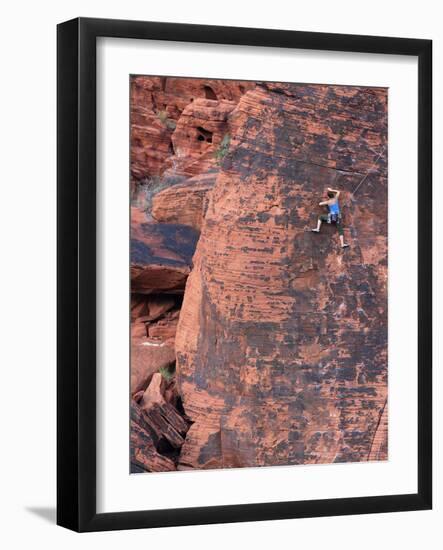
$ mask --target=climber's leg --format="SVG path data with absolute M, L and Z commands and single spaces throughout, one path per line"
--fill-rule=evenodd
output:
M 318 219 L 317 226 L 316 228 L 310 230 L 313 232 L 320 232 L 320 227 L 321 229 L 322 222 L 328 222 L 329 220 L 328 215 L 320 215 Z
M 349 245 L 350 244 L 344 243 L 344 236 L 342 235 L 340 235 L 340 239 L 341 247 L 344 248 L 349 247 Z
M 319 233 L 320 231 L 321 226 L 322 222 L 323 221 L 319 218 L 318 217 L 317 227 L 310 230 L 313 232 L 315 232 Z
M 336 223 L 337 228 L 339 236 L 341 247 L 344 248 L 349 247 L 349 244 L 346 244 L 344 241 L 344 231 L 340 221 L 339 219 Z

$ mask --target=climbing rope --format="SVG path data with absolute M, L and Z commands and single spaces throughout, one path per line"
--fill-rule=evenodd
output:
M 383 147 L 377 158 L 373 164 L 370 168 L 368 172 L 367 172 L 359 183 L 351 194 L 351 199 L 353 198 L 360 187 L 375 167 L 380 159 L 385 150 L 385 146 L 383 146 Z

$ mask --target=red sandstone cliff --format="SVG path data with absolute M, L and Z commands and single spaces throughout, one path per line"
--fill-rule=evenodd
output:
M 153 193 L 144 215 L 134 211 L 131 267 L 133 299 L 132 389 L 135 402 L 146 403 L 151 392 L 164 393 L 167 405 L 156 404 L 158 416 L 143 410 L 133 415 L 133 464 L 144 470 L 232 467 L 350 461 L 382 460 L 387 458 L 387 226 L 387 172 L 385 148 L 387 137 L 387 90 L 331 86 L 246 83 L 184 79 L 137 77 L 132 81 L 131 172 L 135 185 L 145 177 L 180 178 Z M 327 186 L 342 188 L 345 235 L 352 248 L 341 251 L 334 227 L 324 226 L 320 235 L 309 233 L 322 209 L 318 205 Z M 153 374 L 166 367 L 172 373 L 168 388 L 153 382 Z M 350 192 L 371 171 L 352 201 Z M 180 425 L 174 410 L 186 421 Z M 158 108 L 168 113 L 158 118 Z M 174 355 L 178 361 L 173 375 Z M 169 460 L 159 459 L 152 450 Z
M 131 81 L 131 193 L 133 204 L 131 213 L 131 472 L 176 470 L 179 452 L 190 423 L 183 409 L 175 378 L 175 337 L 186 280 L 192 268 L 192 259 L 207 207 L 209 194 L 215 183 L 220 167 L 219 151 L 224 152 L 228 127 L 228 117 L 246 91 L 255 87 L 254 83 L 194 80 L 160 77 L 133 77 Z M 156 397 L 153 407 L 148 406 L 154 393 Z
M 235 106 L 242 95 L 249 89 L 254 87 L 255 83 L 218 80 L 188 79 L 169 77 L 154 77 L 136 76 L 131 79 L 131 177 L 133 183 L 153 176 L 164 175 L 167 170 L 186 175 L 199 174 L 215 163 L 211 152 L 222 139 L 228 114 Z

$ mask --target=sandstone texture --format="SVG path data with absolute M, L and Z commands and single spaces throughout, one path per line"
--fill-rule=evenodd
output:
M 361 461 L 368 460 L 387 395 L 386 288 L 387 263 L 386 252 L 386 166 L 384 158 L 351 201 L 350 191 L 371 168 L 386 143 L 386 91 L 326 86 L 308 86 L 264 84 L 245 94 L 230 117 L 231 147 L 213 189 L 186 290 L 176 340 L 178 381 L 185 411 L 193 422 L 181 451 L 180 465 L 187 468 L 211 468 Z M 309 232 L 321 210 L 317 205 L 327 187 L 343 189 L 344 226 L 351 249 L 340 250 L 334 226 L 324 227 L 320 235 Z
M 209 199 L 209 195 L 216 181 L 217 173 L 209 172 L 199 176 L 190 178 L 184 183 L 175 185 L 160 192 L 153 197 L 152 212 L 152 216 L 156 221 L 161 222 L 182 224 L 193 228 L 200 232 L 206 212 Z
M 131 217 L 131 392 L 134 411 L 131 432 L 131 472 L 386 460 L 388 455 L 387 350 L 387 90 L 380 88 L 240 82 L 141 76 L 131 79 L 131 172 L 134 208 Z M 342 251 L 335 226 L 324 224 L 319 235 L 313 233 L 327 186 L 340 189 L 345 237 L 351 248 Z
M 179 165 L 181 173 L 198 173 L 198 166 L 201 156 L 206 157 L 206 164 L 211 163 L 207 158 L 211 145 L 208 132 L 213 134 L 213 147 L 224 130 L 227 114 L 233 109 L 240 98 L 247 90 L 255 87 L 255 83 L 220 80 L 186 79 L 181 78 L 136 76 L 131 79 L 131 177 L 132 183 L 164 173 L 166 169 Z

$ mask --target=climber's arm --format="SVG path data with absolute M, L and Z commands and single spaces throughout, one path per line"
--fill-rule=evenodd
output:
M 340 195 L 340 191 L 335 189 L 329 188 L 328 187 L 328 191 L 333 192 L 331 193 L 335 193 L 337 199 Z

